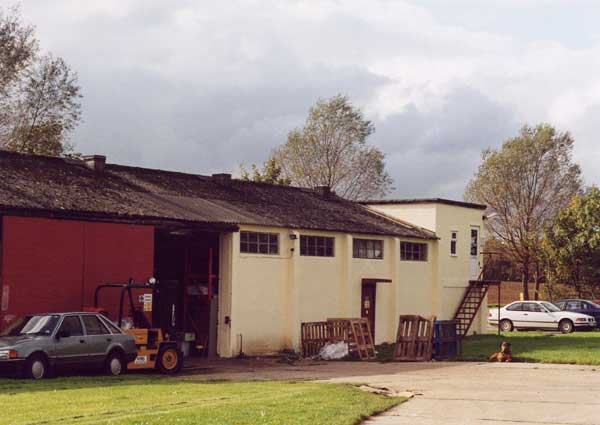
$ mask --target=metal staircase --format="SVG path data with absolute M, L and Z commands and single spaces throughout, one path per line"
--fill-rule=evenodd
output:
M 473 322 L 476 315 L 480 308 L 483 301 L 484 300 L 490 285 L 496 284 L 496 281 L 478 280 L 471 280 L 463 298 L 453 319 L 457 321 L 457 334 L 462 337 L 466 335 Z

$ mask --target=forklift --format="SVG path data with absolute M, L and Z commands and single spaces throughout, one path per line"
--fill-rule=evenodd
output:
M 152 326 L 152 322 L 159 323 L 165 322 L 153 314 L 153 322 L 147 317 L 146 312 L 154 312 L 153 304 L 158 304 L 161 290 L 155 279 L 151 278 L 147 283 L 136 283 L 131 278 L 128 283 L 109 283 L 98 286 L 95 291 L 94 298 L 94 307 L 84 310 L 103 314 L 108 317 L 108 310 L 99 306 L 99 293 L 110 289 L 120 291 L 118 316 L 117 323 L 123 332 L 134 336 L 138 352 L 136 359 L 128 364 L 128 370 L 143 370 L 154 369 L 166 374 L 174 374 L 179 372 L 183 366 L 184 355 L 179 346 L 173 326 Z M 143 303 L 143 308 L 136 307 L 134 292 L 144 292 L 139 296 L 138 303 Z M 129 308 L 128 315 L 124 317 L 124 306 L 126 302 Z M 174 321 L 175 305 L 171 305 L 171 309 Z

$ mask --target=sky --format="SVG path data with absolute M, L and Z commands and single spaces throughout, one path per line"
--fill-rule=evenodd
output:
M 43 49 L 63 58 L 77 71 L 83 91 L 83 122 L 72 135 L 77 152 L 106 155 L 108 162 L 205 174 L 220 172 L 239 173 L 239 163 L 264 162 L 273 148 L 285 142 L 288 131 L 303 125 L 309 109 L 317 100 L 343 94 L 364 111 L 377 129 L 368 141 L 386 153 L 386 166 L 394 181 L 394 189 L 387 197 L 446 197 L 460 199 L 480 160 L 480 152 L 487 147 L 499 147 L 505 139 L 515 136 L 522 125 L 549 122 L 561 131 L 570 131 L 575 140 L 574 158 L 582 167 L 585 184 L 600 184 L 600 118 L 600 2 L 576 0 L 555 1 L 529 0 L 419 0 L 217 1 L 165 0 L 21 0 L 22 19 L 35 26 Z

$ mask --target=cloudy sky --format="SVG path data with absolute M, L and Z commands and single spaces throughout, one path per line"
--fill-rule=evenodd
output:
M 84 94 L 84 122 L 72 136 L 78 150 L 84 153 L 106 154 L 110 162 L 203 173 L 238 171 L 238 164 L 264 161 L 273 147 L 285 142 L 287 131 L 302 124 L 312 103 L 342 92 L 360 106 L 377 127 L 371 141 L 387 154 L 387 164 L 395 183 L 394 197 L 439 196 L 461 198 L 466 184 L 478 164 L 482 148 L 499 145 L 525 123 L 550 122 L 561 130 L 570 130 L 576 139 L 575 159 L 581 164 L 587 184 L 600 184 L 600 36 L 600 1 L 489 0 L 437 0 L 260 1 L 124 0 L 22 0 L 21 7 L 24 20 L 35 25 L 43 48 L 65 58 L 78 73 Z

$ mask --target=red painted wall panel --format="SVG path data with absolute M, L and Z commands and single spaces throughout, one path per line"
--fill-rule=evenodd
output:
M 2 269 L 3 295 L 8 294 L 8 300 L 4 299 L 2 303 L 5 309 L 2 313 L 5 319 L 10 319 L 10 315 L 18 315 L 33 312 L 46 312 L 71 310 L 80 305 L 83 271 L 83 223 L 71 221 L 59 221 L 14 217 L 3 217 L 3 254 Z
M 131 277 L 137 282 L 145 282 L 153 275 L 154 245 L 154 227 L 144 226 L 103 223 L 85 223 L 85 257 L 84 290 L 84 306 L 93 306 L 95 288 L 102 283 L 126 283 Z M 108 289 L 100 293 L 100 305 L 107 309 L 111 318 L 117 320 L 120 291 Z
M 131 277 L 137 280 L 144 280 L 152 275 L 154 251 L 154 228 L 150 226 L 139 226 L 133 225 L 5 216 L 3 220 L 2 279 L 2 294 L 8 294 L 8 299 L 2 298 L 0 326 L 15 315 L 30 313 L 77 310 L 93 303 L 93 293 L 97 285 L 110 281 L 124 282 Z

